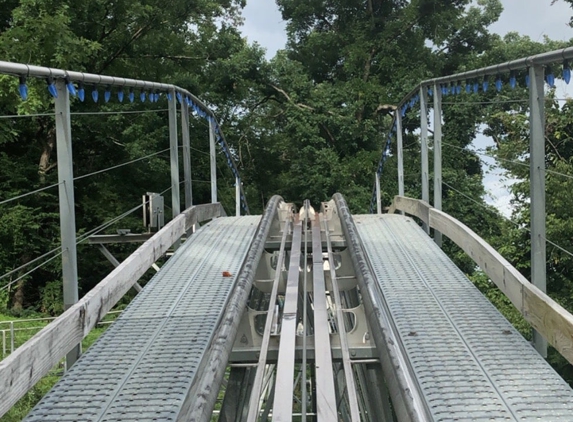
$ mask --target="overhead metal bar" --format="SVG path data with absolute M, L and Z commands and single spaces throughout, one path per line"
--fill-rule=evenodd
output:
M 285 259 L 285 250 L 286 242 L 292 223 L 292 216 L 291 219 L 287 220 L 284 226 L 280 249 L 277 261 L 273 285 L 269 299 L 269 303 L 262 341 L 257 368 L 249 403 L 249 410 L 246 422 L 256 422 L 260 411 L 260 396 L 262 392 L 264 375 L 266 366 L 268 349 L 273 321 L 273 315 L 277 300 L 278 289 L 282 274 L 282 270 Z
M 89 84 L 120 87 L 125 88 L 137 88 L 145 90 L 156 90 L 168 93 L 172 90 L 188 97 L 210 116 L 215 117 L 214 113 L 199 99 L 187 90 L 175 85 L 135 79 L 125 78 L 96 74 L 64 70 L 55 68 L 0 61 L 0 73 L 10 74 L 16 76 L 46 78 L 50 77 L 55 80 L 67 78 L 71 82 L 79 82 Z
M 342 303 L 336 273 L 329 228 L 327 219 L 323 218 L 330 274 L 335 305 L 335 311 L 341 348 L 343 365 L 346 382 L 346 387 L 351 417 L 350 422 L 360 422 L 360 415 L 359 411 L 357 393 L 348 346 L 348 342 L 342 309 Z
M 494 75 L 515 70 L 525 69 L 534 66 L 542 66 L 554 63 L 559 61 L 563 61 L 573 59 L 573 47 L 565 48 L 518 59 L 495 65 L 442 77 L 426 80 L 421 83 L 425 86 L 432 86 L 435 84 L 443 84 L 445 83 Z
M 281 392 L 281 394 L 276 394 L 273 401 L 273 422 L 292 422 L 292 401 L 290 398 L 293 392 L 294 386 L 293 379 L 295 364 L 295 351 L 297 320 L 297 308 L 299 285 L 301 254 L 301 248 L 302 226 L 300 219 L 295 214 L 295 220 L 293 230 L 293 235 L 288 275 L 286 288 L 280 339 L 275 390 Z
M 0 73 L 21 77 L 51 78 L 55 81 L 61 80 L 65 87 L 66 81 L 86 84 L 99 85 L 122 88 L 134 88 L 146 91 L 159 91 L 168 93 L 173 91 L 182 95 L 182 97 L 187 97 L 212 119 L 217 126 L 220 126 L 213 111 L 195 95 L 185 89 L 175 85 L 142 80 L 118 77 L 89 73 L 79 72 L 41 66 L 23 64 L 4 61 L 0 61 Z M 221 129 L 218 134 L 224 147 L 228 151 L 230 150 Z M 245 198 L 245 213 L 249 213 L 248 205 L 242 187 L 241 188 L 242 197 Z M 234 174 L 240 174 L 234 161 L 229 162 L 235 170 Z
M 316 213 L 311 222 L 312 226 L 313 260 L 313 270 L 314 328 L 314 337 L 316 382 L 316 391 L 320 393 L 316 394 L 316 409 L 318 417 L 317 422 L 328 422 L 337 420 L 336 398 L 331 351 L 328 315 L 326 299 L 326 290 L 324 272 L 324 266 L 322 250 L 321 229 L 319 213 Z

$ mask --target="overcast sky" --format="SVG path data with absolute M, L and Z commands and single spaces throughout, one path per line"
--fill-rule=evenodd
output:
M 562 0 L 558 0 L 551 6 L 552 0 L 501 0 L 504 10 L 499 20 L 491 27 L 491 31 L 503 35 L 511 31 L 530 36 L 533 40 L 542 41 L 544 36 L 557 40 L 571 40 L 573 36 L 573 29 L 568 24 L 573 12 L 569 4 Z M 267 50 L 267 58 L 273 57 L 277 50 L 283 48 L 286 42 L 285 24 L 282 19 L 275 2 L 271 0 L 247 0 L 247 5 L 243 13 L 245 20 L 243 31 L 249 42 L 256 42 Z M 500 209 L 505 215 L 509 215 L 511 211 L 509 207 L 510 196 L 506 187 L 508 181 L 503 178 L 499 171 L 487 171 L 484 180 L 484 184 L 490 195 L 485 198 Z M 491 141 L 482 137 L 475 142 L 477 148 L 485 148 Z M 571 96 L 561 83 L 557 88 L 563 96 Z

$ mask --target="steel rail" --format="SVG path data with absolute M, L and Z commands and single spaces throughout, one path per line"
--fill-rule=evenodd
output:
M 302 358 L 302 378 L 301 399 L 302 403 L 301 408 L 301 418 L 302 422 L 306 422 L 307 410 L 307 345 L 308 325 L 309 327 L 307 311 L 308 313 L 308 288 L 307 284 L 308 278 L 307 264 L 308 254 L 308 225 L 309 221 L 310 201 L 305 199 L 303 206 L 305 215 L 303 224 L 304 230 L 304 243 L 303 282 L 303 319 Z
M 292 222 L 292 216 L 285 224 L 279 253 L 277 261 L 276 270 L 271 293 L 269 298 L 269 302 L 264 330 L 257 368 L 256 373 L 251 392 L 249 403 L 249 409 L 247 417 L 247 422 L 256 422 L 259 413 L 260 397 L 262 391 L 264 374 L 266 365 L 269 342 L 273 320 L 273 316 L 278 294 L 278 289 L 282 274 L 282 269 L 285 259 L 285 250 L 286 242 Z
M 373 277 L 373 272 L 365 252 L 359 235 L 345 200 L 341 194 L 337 193 L 333 196 L 339 215 L 344 236 L 345 236 L 361 293 L 372 334 L 386 378 L 391 396 L 394 410 L 399 421 L 423 422 L 432 420 L 430 412 L 423 397 L 418 383 L 409 364 L 395 328 L 390 316 L 382 294 Z
M 337 413 L 334 381 L 327 305 L 326 298 L 326 291 L 323 256 L 322 251 L 321 229 L 319 213 L 315 213 L 314 217 L 311 221 L 312 233 L 313 290 L 314 330 L 315 367 L 316 379 L 316 410 L 318 422 L 327 422 L 334 421 L 338 418 Z
M 343 365 L 346 382 L 346 387 L 350 410 L 351 422 L 360 422 L 360 417 L 355 379 L 353 374 L 352 363 L 350 358 L 348 342 L 342 309 L 342 303 L 337 279 L 334 259 L 328 223 L 326 217 L 323 218 L 325 235 L 332 287 L 332 291 L 335 302 L 335 311 L 336 315 L 341 348 Z M 341 397 L 344 394 L 340 392 Z
M 297 306 L 300 277 L 301 241 L 302 223 L 296 214 L 293 229 L 293 234 L 288 275 L 283 312 L 277 367 L 276 385 L 276 390 L 287 396 L 286 397 L 276 393 L 273 402 L 273 422 L 291 422 L 293 409 L 291 397 L 294 389 L 293 377 L 295 366 L 295 353 L 297 318 Z
M 277 195 L 271 198 L 262 217 L 249 249 L 238 279 L 225 307 L 225 311 L 222 317 L 221 322 L 213 338 L 206 362 L 200 366 L 204 368 L 201 376 L 194 385 L 183 403 L 177 420 L 189 422 L 210 420 L 218 395 L 220 386 L 224 378 L 226 367 L 242 316 L 245 311 L 247 301 L 254 279 L 256 270 L 263 254 L 265 242 L 269 235 L 273 220 L 277 217 L 279 204 L 284 200 Z

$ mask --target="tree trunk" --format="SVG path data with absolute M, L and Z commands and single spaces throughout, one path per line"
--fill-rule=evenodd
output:
M 51 156 L 56 142 L 55 137 L 55 129 L 49 129 L 47 134 L 43 133 L 46 126 L 41 125 L 37 135 L 39 139 L 42 139 L 42 151 L 40 159 L 38 168 L 38 172 L 40 179 L 40 183 L 45 184 L 46 175 L 50 170 L 56 167 L 57 163 L 51 163 Z

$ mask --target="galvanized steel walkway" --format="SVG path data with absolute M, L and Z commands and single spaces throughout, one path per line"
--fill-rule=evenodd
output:
M 218 218 L 203 227 L 178 249 L 174 255 L 134 300 L 118 319 L 29 414 L 25 421 L 171 421 L 176 419 L 194 380 L 254 236 L 260 217 Z M 223 271 L 229 272 L 232 277 L 223 277 Z
M 435 421 L 476 421 L 480 420 L 545 421 L 573 421 L 573 391 L 531 346 L 492 305 L 411 218 L 398 215 L 354 215 L 357 229 L 405 351 L 431 415 Z

